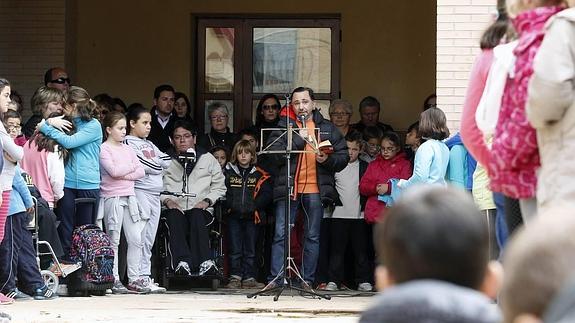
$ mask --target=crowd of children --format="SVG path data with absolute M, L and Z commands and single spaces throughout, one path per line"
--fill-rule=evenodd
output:
M 474 70 L 464 112 L 462 133 L 449 138 L 445 114 L 433 104 L 427 104 L 418 121 L 409 128 L 404 141 L 386 125 L 349 128 L 349 105 L 343 99 L 332 102 L 338 128 L 344 129 L 349 161 L 345 168 L 335 173 L 333 186 L 340 202 L 325 209 L 323 233 L 332 238 L 321 241 L 318 273 L 315 284 L 320 290 L 335 291 L 350 283 L 361 292 L 373 291 L 373 284 L 384 292 L 374 308 L 363 313 L 362 322 L 402 320 L 416 322 L 422 317 L 434 317 L 443 322 L 497 322 L 500 314 L 488 302 L 499 290 L 498 266 L 495 262 L 508 234 L 507 227 L 518 215 L 532 227 L 543 220 L 535 219 L 536 213 L 549 210 L 551 201 L 558 199 L 562 205 L 570 205 L 570 184 L 542 186 L 536 171 L 561 181 L 551 170 L 558 164 L 549 157 L 549 148 L 568 154 L 555 141 L 570 137 L 571 129 L 557 128 L 556 123 L 571 125 L 572 81 L 558 70 L 573 72 L 573 64 L 554 65 L 543 59 L 557 55 L 551 50 L 570 51 L 558 34 L 564 21 L 575 22 L 573 9 L 565 10 L 562 0 L 521 1 L 517 0 L 507 3 L 519 40 L 513 52 L 516 60 L 501 92 L 497 115 L 484 137 L 477 120 L 466 115 L 475 114 L 484 93 L 489 74 L 497 44 L 487 43 Z M 25 176 L 30 175 L 49 211 L 58 213 L 59 225 L 45 217 L 47 231 L 59 231 L 54 243 L 57 256 L 64 264 L 69 263 L 73 229 L 84 224 L 97 222 L 109 236 L 114 253 L 112 294 L 167 292 L 152 279 L 152 252 L 162 211 L 160 194 L 166 187 L 163 175 L 174 165 L 171 157 L 148 140 L 155 116 L 141 105 L 133 105 L 124 112 L 102 110 L 83 88 L 72 86 L 67 93 L 41 86 L 31 98 L 37 125 L 23 124 L 19 114 L 9 109 L 11 87 L 8 81 L 0 78 L 0 140 L 2 151 L 0 218 L 0 303 L 7 304 L 18 298 L 50 299 L 57 296 L 42 280 L 31 234 L 27 227 L 35 205 Z M 208 169 L 225 179 L 225 200 L 200 200 L 205 210 L 218 201 L 222 207 L 229 264 L 227 288 L 263 288 L 260 257 L 267 258 L 258 248 L 263 224 L 273 223 L 273 191 L 278 169 L 267 155 L 256 154 L 262 144 L 258 139 L 262 123 L 233 135 L 227 127 L 227 108 L 221 104 L 212 106 L 209 117 L 219 125 L 203 138 L 211 154 L 208 162 L 216 166 Z M 533 278 L 519 274 L 529 249 L 537 249 L 541 239 L 530 227 L 511 245 L 508 266 L 519 278 L 508 279 L 501 294 L 505 320 L 509 321 L 531 309 L 514 298 L 519 286 Z M 273 95 L 264 97 L 258 106 L 258 117 L 266 116 L 266 126 L 273 126 L 279 117 L 279 100 Z M 176 269 L 190 274 L 189 263 L 196 267 L 209 256 L 203 243 L 198 258 L 191 254 L 190 261 L 180 260 Z M 163 205 L 169 208 L 168 224 L 177 225 L 176 219 L 187 214 L 176 202 L 166 198 Z M 119 247 L 122 232 L 126 239 L 127 286 L 122 281 Z M 549 300 L 559 290 L 558 286 L 540 298 L 533 316 L 545 316 Z M 571 101 L 553 102 L 555 110 L 542 112 L 545 100 L 553 100 L 544 90 L 557 96 L 566 95 Z M 487 30 L 498 42 L 505 41 L 507 27 Z M 563 229 L 556 229 L 556 244 L 570 245 Z M 99 206 L 75 204 L 76 198 L 94 198 Z M 182 126 L 188 138 L 196 144 L 196 131 Z M 178 171 L 190 176 L 189 164 L 178 165 Z M 208 235 L 202 221 L 194 218 L 204 237 Z M 545 26 L 551 18 L 549 41 L 545 37 Z M 176 110 L 189 124 L 190 113 Z M 502 220 L 501 204 L 505 204 L 506 224 Z M 187 97 L 178 97 L 188 106 Z M 461 189 L 446 188 L 449 183 Z M 514 201 L 519 213 L 510 207 Z M 535 58 L 541 46 L 541 58 Z

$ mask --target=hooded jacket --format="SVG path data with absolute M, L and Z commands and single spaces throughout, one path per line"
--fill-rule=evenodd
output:
M 575 172 L 575 125 L 575 9 L 571 8 L 560 12 L 549 21 L 545 38 L 537 55 L 534 62 L 534 74 L 529 85 L 529 96 L 527 106 L 527 116 L 530 123 L 536 129 L 541 163 L 541 167 L 538 174 L 537 201 L 540 209 L 559 204 L 575 206 L 575 185 L 573 179 Z
M 385 184 L 391 179 L 408 179 L 412 173 L 412 166 L 404 152 L 400 152 L 395 156 L 388 160 L 384 159 L 380 153 L 374 161 L 369 164 L 365 173 L 360 180 L 359 188 L 360 194 L 367 196 L 367 200 L 364 215 L 366 222 L 371 223 L 375 223 L 386 208 L 386 204 L 382 201 L 378 200 L 378 194 L 376 188 L 378 184 Z
M 246 169 L 243 169 L 231 163 L 227 163 L 224 172 L 226 179 L 226 206 L 230 211 L 230 215 L 244 219 L 253 218 L 256 223 L 260 223 L 263 212 L 272 201 L 272 189 L 270 185 L 271 180 L 270 175 L 258 167 L 252 166 Z
M 333 153 L 329 154 L 327 160 L 321 164 L 316 162 L 317 172 L 317 181 L 323 206 L 341 205 L 338 194 L 335 188 L 335 181 L 334 174 L 344 169 L 348 165 L 349 157 L 346 141 L 337 128 L 329 121 L 323 118 L 319 111 L 315 110 L 312 113 L 312 119 L 319 130 L 315 137 L 322 141 L 329 140 L 333 148 Z M 285 199 L 286 193 L 286 171 L 287 167 L 285 154 L 272 154 L 272 159 L 279 169 L 278 173 L 274 180 L 274 190 L 273 195 L 274 201 Z M 287 137 L 283 131 L 275 131 L 270 134 L 267 145 L 271 145 L 269 150 L 285 150 L 287 146 Z M 282 108 L 280 115 L 280 120 L 278 123 L 278 128 L 287 128 L 286 115 L 293 128 L 299 128 L 296 122 L 296 116 L 291 106 Z M 300 167 L 303 157 L 302 153 L 294 154 L 290 157 L 290 176 L 293 186 L 297 171 Z M 302 138 L 294 134 L 292 145 L 292 150 L 304 150 L 306 143 Z M 296 194 L 292 193 L 292 198 L 296 199 Z M 298 192 L 295 188 L 293 192 Z
M 488 167 L 491 183 L 491 189 L 495 192 L 500 192 L 509 197 L 517 199 L 527 199 L 535 197 L 537 182 L 536 172 L 540 165 L 539 153 L 535 130 L 528 122 L 526 112 L 527 91 L 528 83 L 533 73 L 533 60 L 544 38 L 544 24 L 550 17 L 564 8 L 561 7 L 538 7 L 519 14 L 512 22 L 520 35 L 519 42 L 514 51 L 516 61 L 513 76 L 508 78 L 501 103 L 501 107 L 493 141 L 492 152 Z
M 399 284 L 385 290 L 374 300 L 374 305 L 363 313 L 359 322 L 364 323 L 473 323 L 501 323 L 501 315 L 496 305 L 492 304 L 489 299 L 478 291 L 438 280 L 416 280 Z

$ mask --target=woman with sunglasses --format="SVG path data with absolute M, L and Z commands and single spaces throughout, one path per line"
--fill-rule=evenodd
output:
M 260 139 L 261 128 L 276 128 L 279 120 L 279 113 L 281 106 L 279 98 L 274 94 L 265 94 L 260 100 L 257 106 L 256 113 L 256 117 L 254 129 L 253 129 L 257 136 L 258 142 Z M 269 133 L 270 132 L 266 132 L 262 141 L 261 144 L 265 147 Z

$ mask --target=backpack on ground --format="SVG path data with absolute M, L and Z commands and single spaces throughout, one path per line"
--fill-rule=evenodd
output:
M 72 237 L 72 244 L 70 252 L 71 259 L 76 262 L 81 262 L 82 268 L 79 270 L 80 280 L 85 283 L 89 283 L 98 285 L 112 283 L 114 282 L 113 268 L 114 258 L 114 254 L 109 236 L 102 231 L 99 227 L 93 224 L 87 224 L 77 227 L 74 231 Z

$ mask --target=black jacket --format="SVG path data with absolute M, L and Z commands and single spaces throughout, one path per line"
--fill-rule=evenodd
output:
M 360 181 L 361 179 L 365 173 L 369 164 L 369 163 L 363 160 L 359 159 L 360 164 L 359 167 L 359 177 Z M 360 195 L 360 201 L 361 211 L 364 211 L 368 197 L 363 195 Z
M 256 222 L 259 223 L 262 219 L 264 211 L 272 200 L 272 189 L 270 184 L 271 180 L 268 173 L 254 166 L 246 169 L 243 169 L 229 162 L 225 167 L 224 174 L 226 178 L 225 182 L 227 187 L 225 204 L 230 213 L 230 215 L 244 219 L 248 219 L 256 216 Z
M 37 124 L 40 123 L 43 118 L 41 115 L 32 115 L 26 122 L 23 126 L 22 128 L 22 132 L 26 138 L 30 138 L 34 133 L 36 129 Z
M 198 136 L 197 141 L 197 145 L 202 147 L 209 151 L 216 146 L 221 146 L 226 148 L 230 154 L 234 146 L 237 141 L 237 136 L 233 133 L 227 128 L 225 133 L 217 132 L 210 128 L 210 132 L 202 135 Z
M 390 125 L 383 123 L 379 122 L 375 125 L 384 133 L 387 132 L 394 131 L 393 127 Z M 363 123 L 359 122 L 358 123 L 351 125 L 351 128 L 361 133 L 365 130 L 366 126 Z
M 319 111 L 313 110 L 312 117 L 316 128 L 319 128 L 319 137 L 322 141 L 329 140 L 333 147 L 333 151 L 324 163 L 316 163 L 317 167 L 317 180 L 323 206 L 342 205 L 335 187 L 335 181 L 334 174 L 344 169 L 347 165 L 349 160 L 349 156 L 346 142 L 340 131 L 336 128 L 334 124 L 324 118 Z M 279 169 L 279 171 L 274 179 L 274 201 L 283 200 L 286 195 L 286 159 L 284 154 L 272 154 L 274 160 Z M 287 137 L 283 135 L 283 131 L 274 131 L 270 136 L 267 144 L 271 144 L 274 140 L 278 140 L 269 147 L 273 150 L 286 150 Z M 293 186 L 296 172 L 299 167 L 302 158 L 302 154 L 292 154 L 290 173 Z M 304 140 L 300 136 L 293 134 L 292 150 L 304 150 L 305 146 Z M 282 110 L 278 128 L 286 128 L 286 107 Z M 298 128 L 295 120 L 295 116 L 292 111 L 289 121 L 294 128 Z M 317 132 L 315 137 L 318 138 Z
M 151 130 L 149 135 L 147 139 L 156 145 L 162 152 L 167 153 L 172 146 L 170 139 L 170 137 L 174 129 L 174 125 L 177 118 L 173 112 L 166 126 L 163 129 L 157 118 L 156 111 L 156 107 L 153 107 L 150 112 L 151 116 Z

